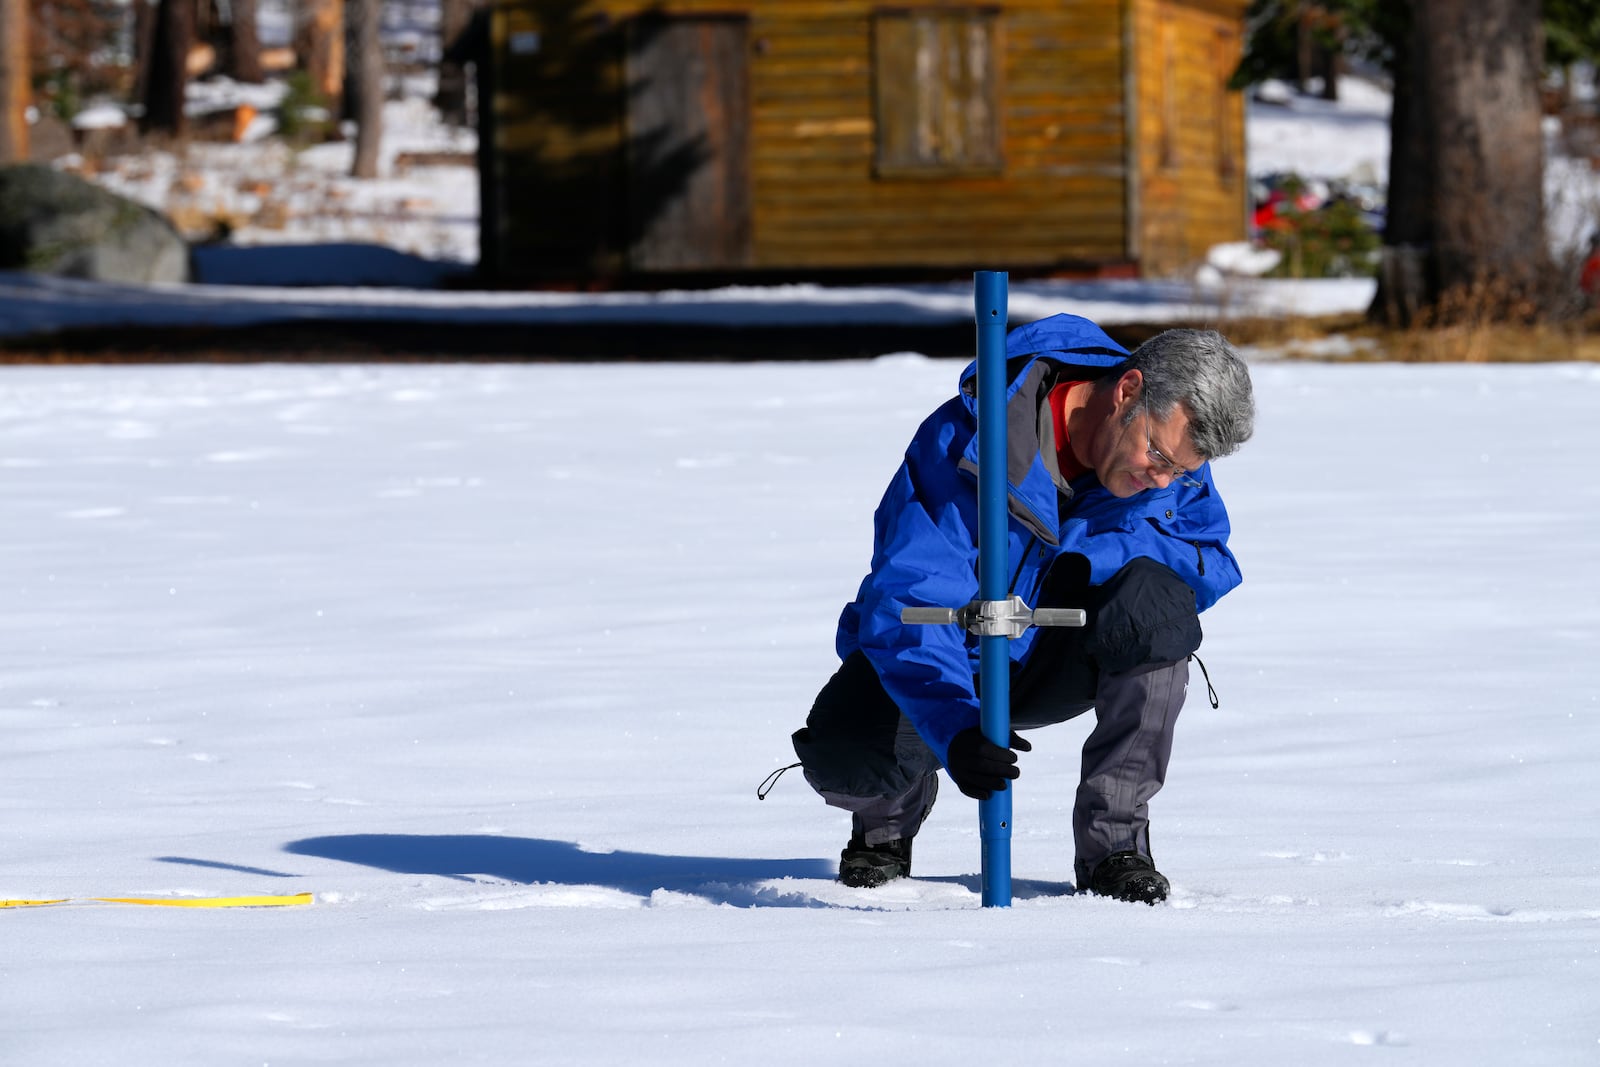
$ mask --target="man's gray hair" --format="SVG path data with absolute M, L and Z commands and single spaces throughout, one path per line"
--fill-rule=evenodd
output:
M 1176 329 L 1163 332 L 1141 344 L 1109 379 L 1114 381 L 1131 369 L 1140 370 L 1143 380 L 1143 400 L 1154 417 L 1164 420 L 1171 415 L 1175 406 L 1181 403 L 1189 414 L 1189 436 L 1195 449 L 1209 460 L 1233 454 L 1252 435 L 1254 415 L 1253 391 L 1247 366 L 1230 343 L 1216 331 Z

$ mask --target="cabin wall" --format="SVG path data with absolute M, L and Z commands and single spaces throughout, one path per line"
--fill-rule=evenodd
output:
M 743 183 L 748 195 L 733 217 L 710 219 L 703 244 L 720 250 L 694 268 L 790 272 L 890 269 L 1089 269 L 1126 266 L 1136 255 L 1180 258 L 1205 230 L 1175 217 L 1217 211 L 1211 202 L 1176 195 L 1183 168 L 1150 169 L 1148 152 L 1129 143 L 1130 131 L 1148 138 L 1150 77 L 1125 52 L 1138 18 L 1152 22 L 1151 0 L 1012 0 L 988 4 L 933 2 L 896 5 L 847 0 L 672 0 L 502 0 L 494 16 L 496 165 L 501 188 L 500 264 L 512 273 L 581 274 L 674 269 L 661 234 L 684 233 L 685 202 L 723 203 L 702 191 Z M 661 19 L 675 28 L 697 20 L 716 41 L 709 74 L 683 62 L 684 78 L 744 87 L 737 138 L 708 131 L 685 113 L 681 143 L 662 148 L 662 127 L 641 128 L 642 99 L 656 99 L 664 85 L 640 75 L 640 42 Z M 917 85 L 917 64 L 938 64 L 943 97 Z M 716 181 L 692 171 L 697 154 L 718 156 Z M 688 111 L 738 111 L 703 94 L 709 102 Z M 1196 152 L 1191 131 L 1181 134 L 1180 159 Z M 1210 36 L 1193 53 L 1214 55 Z M 1198 79 L 1188 71 L 1175 92 Z M 1135 198 L 1148 178 L 1151 196 Z
M 805 6 L 777 4 L 760 19 L 755 36 L 770 43 L 753 68 L 755 126 L 752 138 L 758 263 L 848 267 L 878 263 L 954 267 L 984 263 L 1014 267 L 1121 261 L 1125 253 L 1123 120 L 1117 4 L 1112 0 L 1079 3 L 1011 3 L 998 21 L 1000 165 L 992 173 L 917 174 L 877 169 L 872 6 L 841 4 L 832 16 L 779 14 L 779 9 Z
M 1244 239 L 1247 234 L 1248 191 L 1244 144 L 1245 128 L 1243 95 L 1225 89 L 1242 49 L 1242 4 L 1186 3 L 1175 0 L 1132 0 L 1132 44 L 1137 98 L 1134 106 L 1136 134 L 1137 242 L 1142 273 L 1160 275 L 1180 271 L 1201 262 L 1211 245 Z

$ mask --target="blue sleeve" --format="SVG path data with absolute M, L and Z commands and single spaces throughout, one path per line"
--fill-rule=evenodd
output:
M 898 620 L 902 606 L 962 607 L 977 595 L 976 559 L 977 500 L 974 484 L 956 466 L 964 441 L 961 410 L 946 407 L 927 420 L 909 449 L 875 514 L 875 545 L 872 566 L 858 593 L 859 646 L 878 674 L 887 692 L 943 764 L 952 737 L 980 722 L 966 632 L 956 625 L 904 625 Z

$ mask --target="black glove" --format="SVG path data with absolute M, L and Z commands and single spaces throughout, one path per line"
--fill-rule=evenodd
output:
M 1006 782 L 1021 776 L 1015 751 L 1031 751 L 1031 744 L 1013 730 L 1010 736 L 1010 748 L 1003 748 L 987 740 L 979 727 L 971 727 L 957 734 L 950 743 L 947 756 L 947 771 L 962 793 L 977 800 L 987 800 L 993 791 L 1006 789 Z

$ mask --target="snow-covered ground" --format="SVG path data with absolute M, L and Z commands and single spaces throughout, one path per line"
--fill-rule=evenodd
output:
M 0 1059 L 9 1064 L 822 1063 L 884 1057 L 918 1063 L 1595 1064 L 1600 1054 L 1600 860 L 1594 842 L 1600 699 L 1591 664 L 1600 630 L 1600 487 L 1554 473 L 1600 449 L 1600 371 L 1588 366 L 1256 365 L 1258 437 L 1218 468 L 1247 582 L 1206 616 L 1204 656 L 1222 706 L 1191 696 L 1168 787 L 1154 804 L 1154 851 L 1175 888 L 1157 909 L 1074 895 L 1070 822 L 1081 722 L 1037 732 L 1017 790 L 1014 907 L 980 908 L 976 806 L 949 788 L 918 843 L 917 879 L 874 891 L 842 889 L 831 877 L 848 825 L 792 772 L 763 803 L 753 796 L 833 666 L 832 623 L 867 563 L 871 511 L 915 423 L 954 387 L 960 364 L 902 356 L 859 362 L 781 365 L 0 367 L 0 468 L 5 474 L 0 630 L 0 789 L 7 815 L 0 899 L 314 893 L 310 907 L 211 911 L 107 904 L 2 911 Z
M 1589 366 L 1306 365 L 1256 353 L 1257 439 L 1218 467 L 1247 581 L 1206 616 L 1204 656 L 1222 703 L 1188 702 L 1169 785 L 1154 805 L 1154 849 L 1175 894 L 1153 910 L 1073 893 L 1070 815 L 1083 722 L 1037 732 L 1018 787 L 1012 909 L 979 907 L 976 806 L 949 788 L 918 842 L 917 879 L 873 891 L 846 890 L 831 879 L 848 824 L 791 773 L 763 803 L 753 796 L 833 666 L 832 625 L 868 561 L 871 512 L 916 422 L 953 390 L 960 364 L 906 355 L 826 364 L 0 367 L 0 469 L 5 479 L 0 585 L 0 793 L 9 819 L 0 854 L 0 900 L 313 894 L 312 905 L 248 911 L 85 903 L 2 911 L 0 1062 L 20 1064 L 804 1064 L 881 1058 L 921 1063 L 1596 1064 L 1600 1050 L 1600 858 L 1594 843 L 1600 698 L 1589 660 L 1600 636 L 1600 487 L 1566 470 L 1600 449 L 1600 372 Z M 412 304 L 434 315 L 593 321 L 922 321 L 971 315 L 965 286 L 590 297 L 96 287 L 0 275 L 0 331 L 114 321 L 243 321 Z M 1014 319 L 1066 311 L 1163 318 L 1211 297 L 1184 282 L 1013 289 Z M 1320 311 L 1367 299 L 1347 282 L 1238 290 Z
M 202 86 L 196 95 L 210 98 L 204 107 L 226 107 L 245 99 L 261 109 L 243 143 L 193 141 L 182 154 L 154 150 L 127 157 L 112 157 L 86 175 L 106 188 L 167 213 L 191 241 L 204 242 L 225 227 L 229 243 L 245 247 L 359 241 L 451 263 L 470 265 L 478 260 L 478 180 L 475 165 L 476 136 L 472 131 L 444 125 L 422 94 L 386 102 L 379 180 L 363 181 L 349 177 L 355 148 L 352 141 L 335 141 L 295 150 L 275 136 L 277 127 L 265 112 L 281 94 L 279 87 L 255 88 L 219 82 Z

